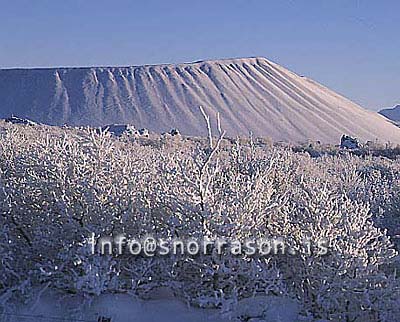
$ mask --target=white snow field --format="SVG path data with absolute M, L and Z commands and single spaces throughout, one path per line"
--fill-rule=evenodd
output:
M 177 128 L 185 135 L 206 135 L 199 106 L 203 106 L 206 112 L 212 115 L 220 113 L 222 124 L 228 136 L 245 135 L 252 131 L 255 136 L 266 136 L 275 140 L 296 141 L 317 140 L 328 143 L 337 143 L 343 133 L 357 137 L 362 141 L 371 140 L 400 143 L 400 129 L 377 113 L 365 110 L 356 104 L 308 78 L 300 76 L 264 58 L 245 58 L 195 62 L 187 64 L 122 67 L 23 69 L 0 70 L 0 117 L 8 117 L 12 114 L 52 125 L 84 125 L 99 126 L 116 123 L 131 123 L 136 127 L 162 132 Z

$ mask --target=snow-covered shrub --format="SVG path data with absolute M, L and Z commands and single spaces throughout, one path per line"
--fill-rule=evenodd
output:
M 395 275 L 398 255 L 392 243 L 399 232 L 400 161 L 341 154 L 311 158 L 307 153 L 294 153 L 290 147 L 260 144 L 259 140 L 229 140 L 210 138 L 208 144 L 203 139 L 148 138 L 144 141 L 113 137 L 109 133 L 87 129 L 62 129 L 46 127 L 22 127 L 2 123 L 0 133 L 0 256 L 0 295 L 3 302 L 13 297 L 27 295 L 32 287 L 43 285 L 88 296 L 108 292 L 128 292 L 145 297 L 154 289 L 166 287 L 195 305 L 233 308 L 241 299 L 255 296 L 286 295 L 302 303 L 303 313 L 320 319 L 366 321 L 392 320 L 398 316 L 399 280 Z M 88 253 L 87 240 L 93 232 L 96 237 L 124 234 L 128 237 L 142 237 L 148 234 L 165 239 L 216 238 L 244 241 L 248 238 L 281 237 L 298 253 L 267 257 L 222 255 L 146 257 L 124 254 L 120 256 L 105 256 Z M 304 253 L 304 240 L 310 240 L 314 243 L 329 241 L 328 254 Z

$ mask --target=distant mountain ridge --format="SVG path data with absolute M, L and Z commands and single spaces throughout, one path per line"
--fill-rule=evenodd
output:
M 400 124 L 400 104 L 392 108 L 383 109 L 380 111 L 379 112 L 380 114 L 397 123 L 398 124 Z
M 347 99 L 308 78 L 302 77 L 264 58 L 249 58 L 203 61 L 192 63 L 137 66 L 127 67 L 51 68 L 33 69 L 14 69 L 0 70 L 0 117 L 8 117 L 12 114 L 48 124 L 58 125 L 62 124 L 100 126 L 113 123 L 130 123 L 137 127 L 159 132 L 167 131 L 172 128 L 178 128 L 184 135 L 205 135 L 206 130 L 199 106 L 203 106 L 206 112 L 214 119 L 215 113 L 219 112 L 222 126 L 229 136 L 246 135 L 251 131 L 256 136 L 266 136 L 276 140 L 292 141 L 319 140 L 323 142 L 338 143 L 342 134 L 355 136 L 362 140 L 380 140 L 400 143 L 400 129 L 378 114 L 364 109 Z

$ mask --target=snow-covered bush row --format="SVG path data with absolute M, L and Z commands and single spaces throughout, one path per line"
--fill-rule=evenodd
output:
M 0 299 L 3 304 L 12 299 L 28 297 L 33 288 L 48 287 L 89 296 L 109 292 L 125 292 L 144 297 L 156 288 L 166 287 L 194 305 L 220 307 L 229 313 L 240 299 L 260 295 L 287 295 L 298 301 L 303 309 L 303 314 L 312 318 L 340 321 L 392 321 L 400 318 L 399 279 L 396 275 L 398 257 L 395 242 L 400 228 L 400 162 L 386 159 L 346 155 L 311 158 L 307 153 L 294 153 L 290 148 L 265 146 L 221 140 L 211 146 L 202 140 L 177 137 L 148 139 L 144 141 L 113 137 L 109 134 L 94 131 L 0 124 Z M 92 232 L 99 236 L 111 236 L 122 233 L 132 237 L 149 235 L 166 238 L 221 237 L 243 241 L 247 238 L 281 236 L 294 249 L 301 250 L 306 239 L 316 242 L 326 239 L 331 243 L 328 255 L 300 253 L 266 257 L 209 254 L 193 257 L 176 256 L 147 258 L 128 255 L 116 256 L 92 255 L 86 241 Z

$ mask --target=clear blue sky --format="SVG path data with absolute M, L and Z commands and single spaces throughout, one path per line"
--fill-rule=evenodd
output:
M 262 0 L 197 1 L 149 0 L 130 1 L 110 0 L 0 0 L 0 68 L 21 67 L 110 65 L 132 65 L 183 62 L 205 59 L 258 56 L 264 56 L 300 74 L 306 75 L 339 92 L 370 109 L 393 106 L 400 102 L 400 0 L 278 0 L 274 1 Z

